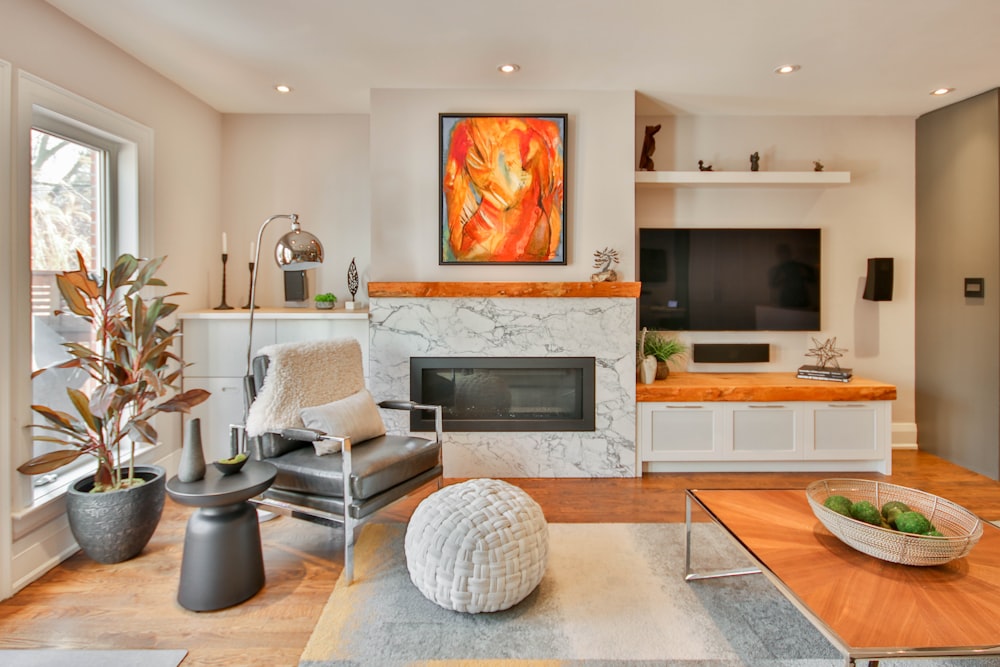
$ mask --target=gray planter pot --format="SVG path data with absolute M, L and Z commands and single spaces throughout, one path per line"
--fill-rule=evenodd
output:
M 88 493 L 93 486 L 92 478 L 82 479 L 71 486 L 66 495 L 67 516 L 73 536 L 87 556 L 100 563 L 118 563 L 135 557 L 143 550 L 155 531 L 164 508 L 166 472 L 162 467 L 153 465 L 136 466 L 136 475 L 146 480 L 145 484 L 127 489 L 101 493 Z

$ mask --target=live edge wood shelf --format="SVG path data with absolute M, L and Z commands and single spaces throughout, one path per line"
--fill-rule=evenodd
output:
M 764 402 L 785 401 L 879 401 L 896 399 L 896 389 L 894 385 L 857 377 L 846 383 L 828 381 L 799 379 L 792 373 L 698 373 L 672 372 L 666 380 L 657 381 L 652 384 L 637 384 L 637 402 L 678 401 L 689 402 L 734 401 Z

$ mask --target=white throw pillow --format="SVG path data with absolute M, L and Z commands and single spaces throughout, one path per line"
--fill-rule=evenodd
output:
M 352 443 L 361 442 L 386 433 L 386 428 L 373 397 L 366 388 L 348 397 L 319 406 L 304 408 L 300 410 L 301 419 L 307 428 L 319 430 L 329 435 L 351 438 Z M 320 440 L 313 442 L 317 455 L 332 454 L 340 451 L 341 447 L 340 443 L 327 440 Z

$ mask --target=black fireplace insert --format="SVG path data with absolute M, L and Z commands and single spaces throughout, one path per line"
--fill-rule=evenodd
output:
M 595 431 L 595 357 L 411 357 L 410 362 L 410 399 L 419 403 L 443 405 L 443 430 L 454 432 L 511 431 Z M 434 430 L 433 417 L 418 411 L 411 413 L 411 429 L 415 431 Z

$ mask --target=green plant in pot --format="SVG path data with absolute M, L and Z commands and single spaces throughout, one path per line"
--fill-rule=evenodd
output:
M 654 356 L 657 361 L 657 366 L 655 378 L 659 380 L 666 379 L 669 375 L 669 365 L 677 363 L 687 351 L 687 346 L 677 339 L 662 332 L 654 331 L 643 331 L 645 335 L 642 340 L 643 352 L 644 356 Z
M 89 275 L 82 256 L 78 253 L 79 269 L 58 274 L 56 283 L 69 311 L 86 322 L 95 335 L 92 347 L 74 342 L 62 343 L 71 358 L 35 372 L 32 377 L 52 369 L 82 369 L 90 379 L 84 389 L 66 388 L 75 414 L 41 405 L 31 407 L 45 422 L 30 426 L 40 432 L 33 439 L 59 445 L 63 448 L 36 456 L 17 469 L 28 476 L 51 472 L 86 455 L 97 459 L 95 475 L 73 483 L 66 496 L 67 514 L 73 535 L 85 553 L 98 562 L 121 562 L 139 554 L 154 532 L 162 512 L 165 493 L 165 472 L 162 467 L 135 465 L 135 450 L 139 443 L 156 444 L 158 436 L 151 419 L 159 413 L 185 413 L 208 398 L 209 392 L 198 388 L 179 393 L 178 384 L 184 364 L 171 349 L 180 329 L 163 327 L 163 320 L 175 312 L 178 306 L 165 300 L 180 293 L 143 299 L 141 289 L 166 284 L 154 276 L 165 258 L 141 260 L 127 254 L 119 256 L 110 270 L 102 270 L 100 282 Z
M 327 292 L 328 293 L 317 294 L 314 298 L 316 308 L 321 309 L 334 309 L 337 299 L 337 298 L 333 293 Z

